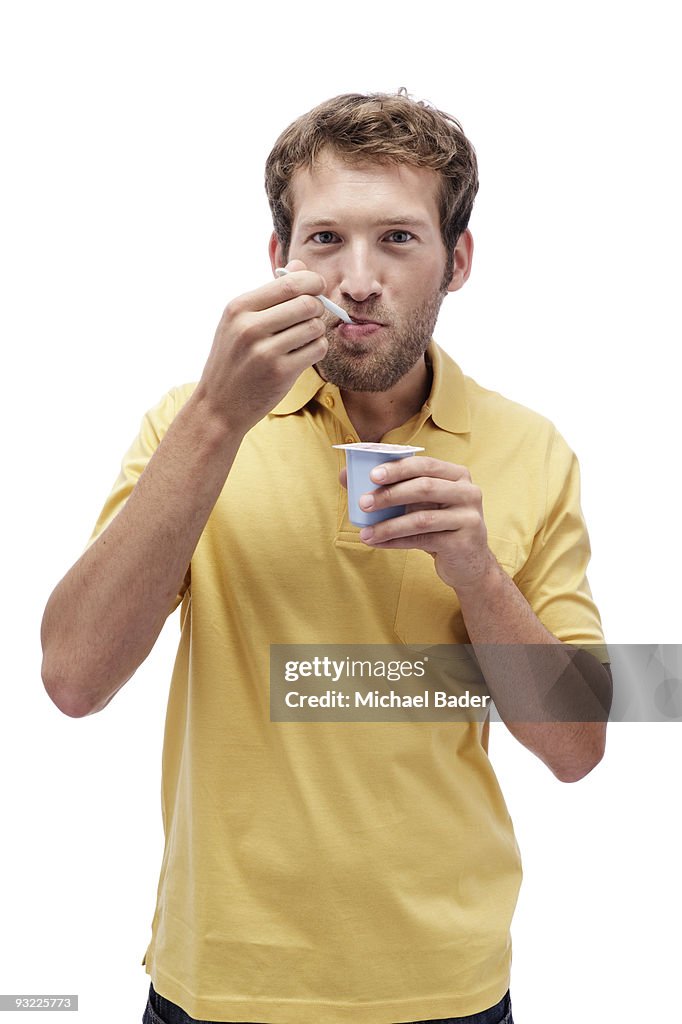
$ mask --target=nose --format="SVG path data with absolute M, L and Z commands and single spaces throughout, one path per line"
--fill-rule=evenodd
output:
M 360 304 L 371 297 L 381 295 L 382 290 L 376 266 L 365 254 L 359 252 L 355 253 L 346 253 L 342 262 L 342 274 L 339 287 L 343 297 Z

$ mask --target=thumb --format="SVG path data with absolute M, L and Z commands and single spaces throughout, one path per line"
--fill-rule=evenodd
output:
M 303 261 L 298 259 L 291 259 L 286 265 L 285 269 L 289 272 L 296 272 L 305 271 L 309 269 Z M 322 291 L 326 291 L 326 282 L 322 275 L 318 275 L 321 277 L 322 285 Z
M 304 262 L 298 259 L 294 259 L 289 261 L 286 265 L 285 269 L 290 272 L 306 270 L 308 269 Z

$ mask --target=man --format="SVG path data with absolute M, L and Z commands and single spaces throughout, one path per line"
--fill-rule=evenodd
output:
M 145 1021 L 254 1021 L 284 1024 L 367 1024 L 464 1018 L 471 1024 L 509 1023 L 510 924 L 522 875 L 509 813 L 487 756 L 487 727 L 478 722 L 272 722 L 268 710 L 269 655 L 272 644 L 472 645 L 496 705 L 513 733 L 565 782 L 582 778 L 603 756 L 605 723 L 569 715 L 589 691 L 608 704 L 608 673 L 591 654 L 565 646 L 602 643 L 601 623 L 584 574 L 590 551 L 580 507 L 576 459 L 550 422 L 468 380 L 431 338 L 443 297 L 462 288 L 472 270 L 473 240 L 467 226 L 478 183 L 475 153 L 456 120 L 401 93 L 338 96 L 300 118 L 281 135 L 266 162 L 266 188 L 275 224 L 269 248 L 272 269 L 286 265 L 290 273 L 228 303 L 199 383 L 172 389 L 145 417 L 84 554 L 52 593 L 43 621 L 44 683 L 52 699 L 67 715 L 82 716 L 103 709 L 150 652 L 168 614 L 182 601 L 180 644 L 169 695 L 163 758 L 164 853 L 150 944 L 143 961 L 152 980 Z M 342 454 L 332 444 L 379 440 L 424 446 L 425 455 L 385 464 L 363 508 L 407 505 L 405 514 L 360 531 L 348 520 Z M 355 322 L 347 327 L 322 306 L 321 293 L 346 309 Z M 550 693 L 564 714 L 549 722 L 539 712 Z

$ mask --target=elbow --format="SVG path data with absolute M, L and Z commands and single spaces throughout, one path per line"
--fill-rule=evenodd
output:
M 41 669 L 41 676 L 44 688 L 52 703 L 66 716 L 72 718 L 82 718 L 101 710 L 120 686 L 109 685 L 109 680 L 101 671 L 98 666 L 88 663 L 83 657 L 74 657 L 73 652 L 78 650 L 78 644 L 58 643 L 48 638 L 44 630 L 42 637 L 43 655 Z M 106 694 L 107 700 L 101 701 L 102 694 Z
M 41 676 L 44 688 L 52 703 L 66 716 L 72 718 L 83 718 L 101 709 L 94 705 L 92 699 L 93 688 L 91 678 L 87 683 L 76 677 L 73 666 L 70 667 L 63 662 L 48 645 L 44 645 L 41 669 Z
M 43 685 L 48 696 L 54 705 L 65 715 L 72 718 L 82 718 L 91 713 L 93 709 L 86 706 L 82 700 L 75 695 L 73 687 L 68 686 L 63 675 L 54 669 L 44 656 L 42 665 L 41 674 Z
M 560 764 L 549 764 L 554 775 L 560 782 L 567 783 L 578 782 L 587 776 L 602 761 L 605 751 L 605 729 L 602 734 L 587 750 L 583 750 L 576 754 L 574 758 L 569 761 L 565 761 Z
M 582 766 L 572 766 L 552 769 L 553 773 L 558 780 L 563 783 L 572 783 L 577 782 L 584 778 L 597 764 Z
M 48 602 L 41 625 L 41 640 L 42 652 L 41 677 L 45 691 L 52 702 L 61 712 L 69 717 L 76 718 L 82 717 L 88 713 L 80 701 L 75 700 L 75 690 L 73 685 L 72 674 L 66 666 L 60 654 L 54 631 L 51 627 L 49 618 L 50 602 Z
M 105 677 L 99 678 L 92 675 L 87 676 L 80 682 L 71 675 L 55 669 L 44 656 L 41 674 L 44 687 L 51 700 L 62 713 L 71 718 L 83 718 L 103 710 L 133 674 L 129 673 L 124 678 L 112 679 Z

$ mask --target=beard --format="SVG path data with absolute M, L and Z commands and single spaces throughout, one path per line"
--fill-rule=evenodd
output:
M 442 287 L 405 316 L 397 317 L 393 311 L 379 305 L 370 306 L 354 311 L 344 304 L 351 317 L 356 316 L 380 322 L 384 327 L 363 341 L 346 342 L 337 330 L 338 320 L 334 318 L 335 327 L 328 326 L 326 332 L 329 347 L 326 356 L 314 366 L 323 378 L 343 390 L 359 392 L 382 392 L 390 389 L 422 358 L 430 342 L 443 299 L 447 293 L 447 287 Z

